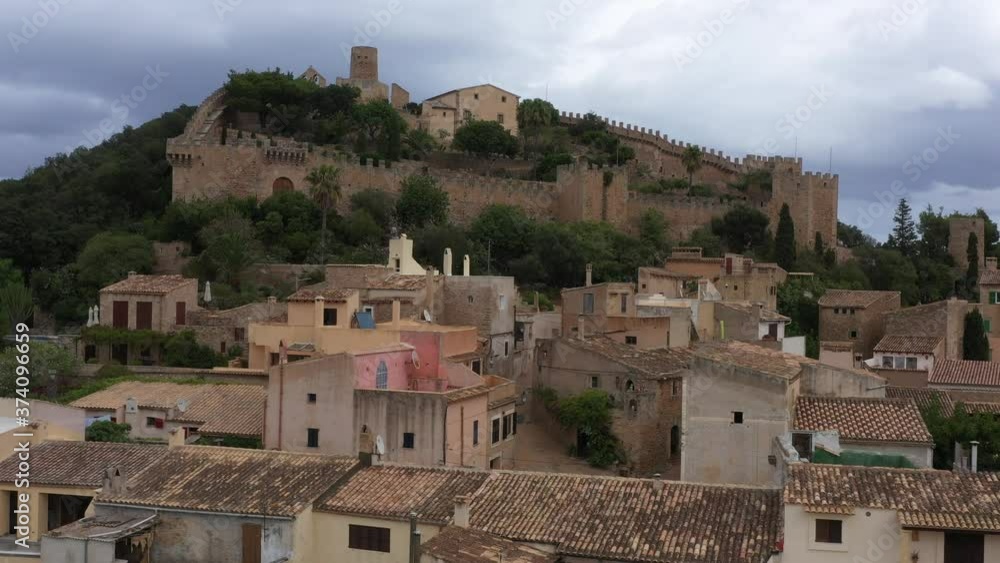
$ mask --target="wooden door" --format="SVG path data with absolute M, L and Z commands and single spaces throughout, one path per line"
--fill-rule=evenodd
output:
M 260 525 L 252 524 L 242 524 L 242 563 L 261 563 L 261 548 L 262 530 Z
M 971 534 L 945 533 L 945 546 L 944 563 L 985 563 L 984 554 L 984 534 Z

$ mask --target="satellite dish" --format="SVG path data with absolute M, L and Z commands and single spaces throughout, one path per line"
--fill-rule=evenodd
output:
M 420 363 L 420 359 L 418 354 L 416 350 L 412 350 L 414 351 L 411 351 L 411 360 L 412 364 L 416 367 L 419 367 Z
M 180 399 L 177 403 L 177 409 L 182 413 L 186 413 L 189 407 L 190 402 L 186 399 Z
M 424 320 L 429 323 L 432 322 L 432 318 L 430 312 L 426 309 L 424 309 L 422 315 Z
M 385 446 L 384 441 L 381 435 L 377 435 L 375 441 L 374 453 L 379 456 L 384 455 L 385 450 Z

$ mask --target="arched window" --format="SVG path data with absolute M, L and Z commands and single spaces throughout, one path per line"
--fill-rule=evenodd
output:
M 273 182 L 272 189 L 272 194 L 277 194 L 283 192 L 289 192 L 294 191 L 294 184 L 289 178 L 285 177 L 279 177 Z
M 635 391 L 635 387 L 634 382 L 630 379 L 626 381 L 626 391 Z
M 388 372 L 386 364 L 384 361 L 380 361 L 380 362 L 377 368 L 376 377 L 376 389 L 387 389 L 388 385 Z

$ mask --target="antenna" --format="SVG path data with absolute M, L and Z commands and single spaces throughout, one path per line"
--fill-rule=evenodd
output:
M 832 166 L 833 148 L 831 144 L 829 151 L 828 172 L 828 173 L 832 173 Z
M 794 157 L 797 158 L 798 140 L 797 134 L 795 137 L 795 142 Z

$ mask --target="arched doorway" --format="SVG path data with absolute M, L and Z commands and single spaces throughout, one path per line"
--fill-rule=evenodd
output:
M 285 177 L 279 177 L 273 182 L 272 189 L 272 194 L 277 194 L 283 192 L 289 192 L 294 191 L 294 184 L 289 178 Z

